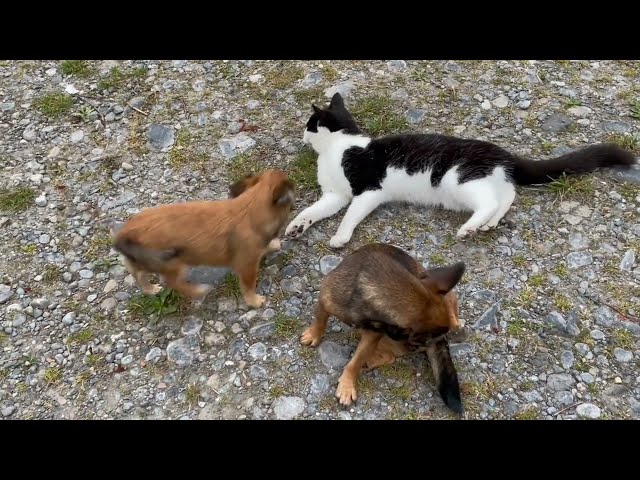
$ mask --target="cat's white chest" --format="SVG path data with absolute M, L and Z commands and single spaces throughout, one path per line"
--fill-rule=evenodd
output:
M 321 153 L 318 158 L 318 166 L 317 175 L 318 183 L 321 187 L 323 192 L 332 192 L 339 193 L 346 196 L 352 197 L 351 187 L 345 175 L 341 164 L 342 156 L 342 152 Z

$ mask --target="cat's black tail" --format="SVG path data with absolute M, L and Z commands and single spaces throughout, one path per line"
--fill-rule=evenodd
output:
M 461 417 L 464 416 L 464 407 L 461 399 L 460 388 L 456 369 L 450 354 L 448 341 L 445 337 L 435 342 L 428 345 L 426 351 L 434 376 L 440 396 L 444 402 L 450 409 Z
M 513 179 L 519 185 L 545 184 L 551 182 L 564 174 L 571 175 L 590 173 L 600 168 L 621 167 L 629 167 L 638 163 L 633 153 L 615 144 L 609 143 L 589 146 L 552 159 L 536 161 L 522 158 L 515 159 L 515 165 L 513 173 Z

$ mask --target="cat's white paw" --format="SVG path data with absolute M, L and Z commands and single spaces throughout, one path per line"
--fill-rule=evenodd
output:
M 285 236 L 289 238 L 296 238 L 302 235 L 307 228 L 313 223 L 303 217 L 297 217 L 289 224 L 285 230 Z
M 491 229 L 492 227 L 491 225 L 487 224 L 486 224 L 481 227 L 480 228 L 481 231 L 487 231 Z
M 470 229 L 463 227 L 461 227 L 456 234 L 457 238 L 462 239 L 470 235 L 476 231 L 475 229 Z
M 329 244 L 332 248 L 342 248 L 350 239 L 350 237 L 337 234 L 330 239 Z

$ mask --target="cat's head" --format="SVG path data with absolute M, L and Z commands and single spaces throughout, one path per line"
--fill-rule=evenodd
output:
M 351 134 L 357 134 L 361 133 L 351 113 L 345 108 L 342 96 L 337 92 L 332 98 L 328 107 L 323 109 L 312 103 L 313 113 L 307 122 L 303 136 L 303 141 L 314 146 L 315 141 L 327 136 L 333 133 L 340 132 Z

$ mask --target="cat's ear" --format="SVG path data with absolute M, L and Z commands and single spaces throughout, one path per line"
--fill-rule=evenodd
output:
M 336 107 L 340 108 L 344 108 L 344 103 L 343 98 L 340 93 L 336 92 L 333 96 L 330 103 L 330 108 L 334 108 Z
M 465 271 L 466 267 L 464 262 L 459 262 L 449 266 L 428 269 L 426 277 L 422 278 L 421 281 L 424 286 L 439 294 L 444 295 L 455 287 L 462 277 Z
M 318 107 L 314 104 L 312 104 L 312 107 L 315 113 L 320 114 L 324 113 L 323 112 L 323 110 Z

